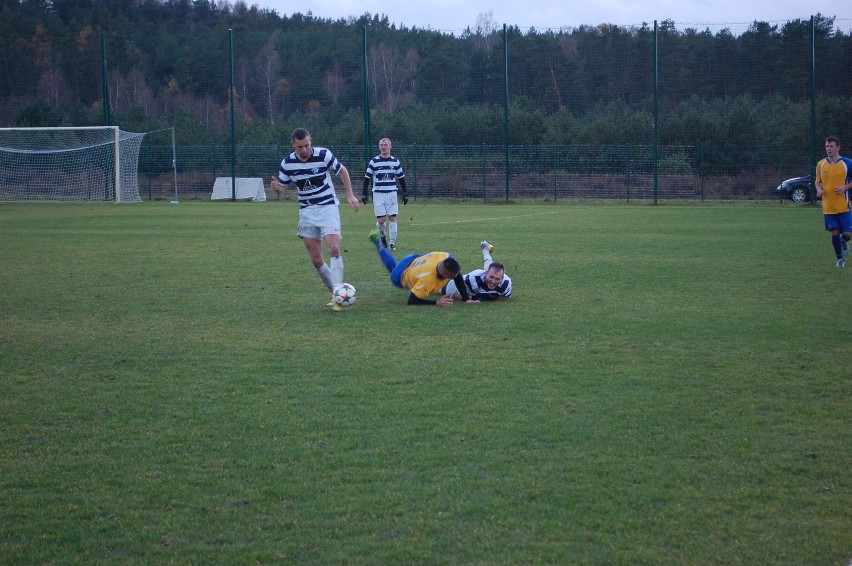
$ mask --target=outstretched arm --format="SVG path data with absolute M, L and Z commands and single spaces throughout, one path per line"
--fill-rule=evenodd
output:
M 421 299 L 414 294 L 415 293 L 410 293 L 408 298 L 407 305 L 434 305 L 438 302 L 434 300 L 425 299 Z
M 437 300 L 421 299 L 412 293 L 409 296 L 407 304 L 410 305 L 435 305 L 441 307 L 447 307 L 452 306 L 453 300 L 449 295 L 443 295 Z

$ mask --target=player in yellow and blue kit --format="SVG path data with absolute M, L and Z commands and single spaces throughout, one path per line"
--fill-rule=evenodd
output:
M 383 264 L 390 274 L 391 281 L 396 287 L 410 289 L 407 305 L 425 305 L 452 306 L 453 300 L 451 296 L 442 294 L 442 290 L 449 280 L 453 280 L 460 290 L 462 300 L 467 303 L 478 303 L 479 301 L 470 297 L 466 290 L 461 274 L 461 268 L 457 260 L 447 252 L 432 252 L 424 254 L 409 254 L 398 261 L 384 245 L 377 229 L 369 233 L 370 240 L 375 244 Z M 428 297 L 433 294 L 441 294 L 439 299 L 431 301 Z
M 848 191 L 852 185 L 852 159 L 840 156 L 839 152 L 841 145 L 839 139 L 833 136 L 828 136 L 825 141 L 825 149 L 827 157 L 818 163 L 816 169 L 815 183 L 817 196 L 821 198 L 824 216 L 825 228 L 832 236 L 832 244 L 837 258 L 836 267 L 845 267 L 845 259 L 849 252 L 849 242 L 852 237 L 852 216 Z

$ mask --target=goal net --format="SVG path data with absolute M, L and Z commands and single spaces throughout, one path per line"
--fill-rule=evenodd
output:
M 138 184 L 138 164 L 140 147 L 145 134 L 125 132 L 116 127 L 67 127 L 63 128 L 0 128 L 0 201 L 93 201 L 121 203 L 141 201 Z

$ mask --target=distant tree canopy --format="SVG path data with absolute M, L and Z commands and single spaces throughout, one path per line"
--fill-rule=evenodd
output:
M 510 144 L 647 143 L 652 133 L 656 40 L 652 24 L 631 28 L 606 24 L 554 30 L 498 28 L 489 13 L 458 35 L 390 24 L 387 17 L 367 13 L 357 18 L 331 20 L 300 14 L 288 17 L 241 2 L 188 1 L 0 0 L 0 119 L 4 126 L 82 125 L 103 123 L 103 69 L 106 61 L 112 122 L 130 130 L 148 130 L 175 124 L 179 143 L 228 142 L 232 97 L 238 138 L 242 143 L 286 143 L 293 127 L 303 125 L 322 133 L 323 143 L 363 143 L 365 100 L 369 100 L 372 130 L 402 142 L 428 144 L 503 144 L 506 98 L 508 94 Z M 835 28 L 834 18 L 816 15 L 813 35 L 810 18 L 775 25 L 756 21 L 743 30 L 679 29 L 668 19 L 657 26 L 657 69 L 661 143 L 740 147 L 771 141 L 801 145 L 810 121 L 811 63 L 816 52 L 819 131 L 852 138 L 852 35 Z M 233 40 L 233 68 L 230 62 L 230 36 Z

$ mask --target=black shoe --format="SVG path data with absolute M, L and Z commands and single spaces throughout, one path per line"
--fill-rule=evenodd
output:
M 388 247 L 388 243 L 386 238 L 383 234 L 383 236 L 381 236 L 381 242 L 383 247 Z

